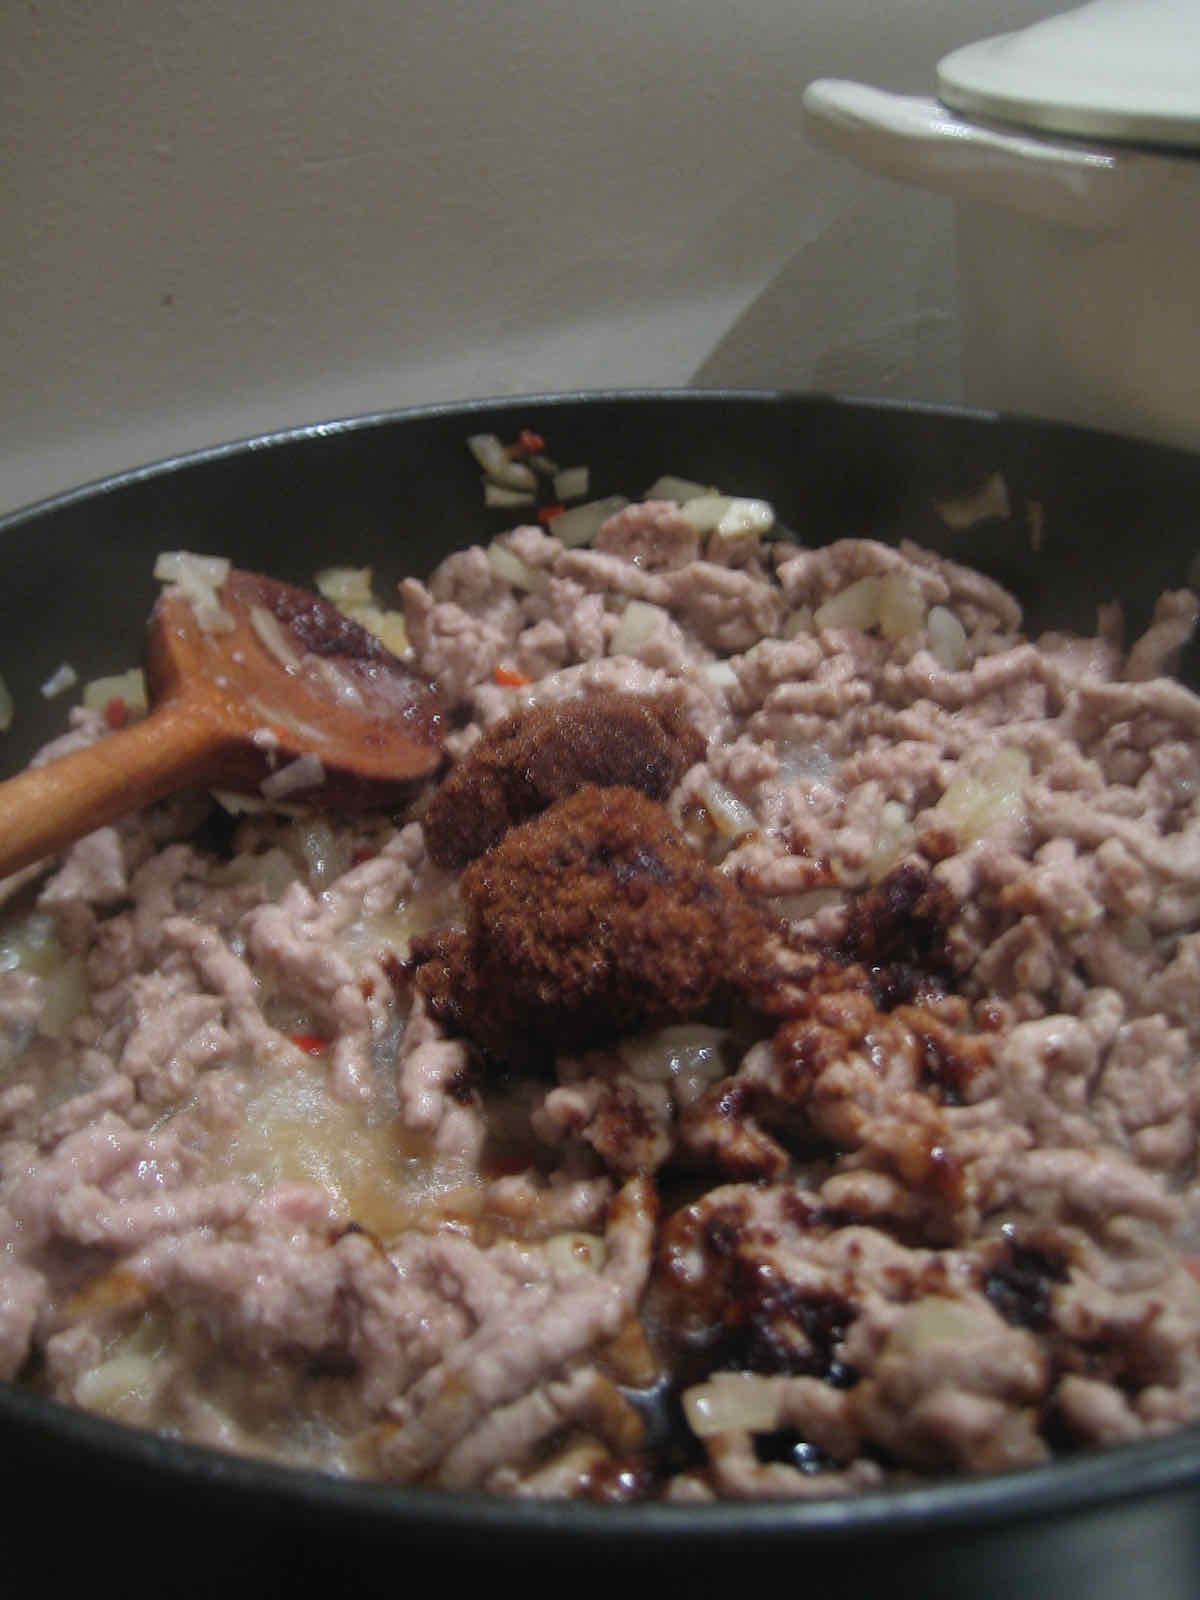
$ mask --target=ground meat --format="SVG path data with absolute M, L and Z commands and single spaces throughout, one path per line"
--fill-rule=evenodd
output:
M 732 987 L 749 982 L 763 957 L 766 927 L 734 887 L 702 862 L 663 808 L 632 788 L 587 786 L 516 828 L 464 871 L 459 885 L 467 916 L 467 927 L 418 941 L 414 949 L 417 983 L 438 1020 L 503 1061 L 550 1060 L 558 1050 L 579 1049 L 618 1035 L 696 1016 Z
M 678 701 L 667 698 L 605 692 L 519 712 L 490 728 L 442 782 L 422 819 L 430 856 L 439 866 L 459 868 L 499 841 L 510 825 L 529 817 L 586 784 L 631 785 L 657 802 L 666 799 L 685 769 L 703 755 L 703 740 L 688 721 Z
M 697 558 L 699 551 L 699 535 L 673 502 L 648 501 L 630 505 L 608 518 L 597 533 L 594 544 L 596 550 L 616 555 L 644 570 L 659 571 L 685 567 Z

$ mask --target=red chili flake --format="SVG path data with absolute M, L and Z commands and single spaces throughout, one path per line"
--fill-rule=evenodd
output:
M 551 522 L 565 510 L 565 506 L 561 503 L 553 503 L 538 508 L 536 515 L 539 522 L 545 525 Z
M 500 686 L 511 687 L 526 686 L 532 682 L 530 677 L 511 667 L 503 665 L 497 665 L 494 669 L 493 675 L 495 683 Z
M 545 440 L 540 434 L 528 429 L 522 429 L 519 434 L 515 443 L 508 447 L 507 453 L 511 458 L 516 459 L 543 452 L 545 448 Z
M 371 846 L 363 845 L 356 848 L 352 854 L 352 865 L 360 865 L 375 857 L 376 852 Z
M 374 994 L 376 985 L 373 977 L 369 976 L 365 976 L 360 980 L 359 989 L 364 999 L 370 999 Z
M 114 696 L 107 701 L 103 711 L 103 717 L 108 727 L 113 730 L 121 729 L 128 723 L 129 711 L 128 704 L 122 697 Z
M 311 1055 L 317 1055 L 322 1053 L 328 1048 L 330 1041 L 324 1037 L 309 1033 L 298 1033 L 290 1035 L 291 1042 L 301 1050 Z

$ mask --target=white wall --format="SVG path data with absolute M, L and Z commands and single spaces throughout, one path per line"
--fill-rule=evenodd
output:
M 0 58 L 5 76 L 0 245 L 0 510 L 158 456 L 293 423 L 429 401 L 562 388 L 700 383 L 808 387 L 941 399 L 957 396 L 957 332 L 948 202 L 866 176 L 804 141 L 798 97 L 814 76 L 845 76 L 903 91 L 930 92 L 936 60 L 952 47 L 1062 9 L 1033 0 L 486 0 L 16 0 L 0 8 Z

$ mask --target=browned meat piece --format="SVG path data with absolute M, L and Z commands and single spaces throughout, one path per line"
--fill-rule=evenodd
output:
M 707 1358 L 718 1373 L 757 1373 L 775 1378 L 782 1431 L 819 1446 L 822 1472 L 874 1454 L 925 1470 L 976 1471 L 1044 1462 L 1050 1451 L 1039 1430 L 1054 1371 L 1030 1330 L 997 1310 L 991 1296 L 992 1260 L 1013 1257 L 992 1241 L 964 1250 L 910 1246 L 871 1226 L 840 1225 L 801 1189 L 739 1185 L 715 1190 L 673 1215 L 661 1232 L 656 1274 L 648 1295 L 656 1325 L 674 1328 L 686 1341 L 693 1372 Z M 719 1435 L 704 1438 L 712 1481 L 726 1490 L 733 1488 Z M 1037 1287 L 1051 1299 L 1065 1281 L 1061 1269 L 1047 1261 L 1057 1278 Z M 743 1467 L 744 1492 L 762 1479 L 749 1458 Z M 801 1485 L 775 1481 L 776 1493 L 799 1493 Z M 1028 1264 L 1032 1275 L 1043 1269 L 1041 1258 Z
M 938 992 L 938 980 L 951 976 L 952 969 L 945 932 L 957 909 L 950 895 L 918 863 L 904 862 L 851 902 L 843 945 L 844 953 L 867 968 L 875 977 L 882 1008 L 905 1002 L 923 992 Z
M 530 1061 L 696 1015 L 729 986 L 750 981 L 765 949 L 766 927 L 733 884 L 709 867 L 685 841 L 665 809 L 632 788 L 588 786 L 508 832 L 503 841 L 466 869 L 460 882 L 468 926 L 415 942 L 417 981 L 437 1018 L 503 1060 Z
M 429 855 L 440 867 L 460 868 L 498 842 L 511 824 L 527 819 L 586 784 L 632 786 L 654 800 L 665 800 L 682 773 L 703 755 L 704 742 L 675 700 L 605 690 L 587 697 L 541 706 L 517 713 L 490 728 L 437 789 L 423 821 Z
M 758 1042 L 744 1055 L 736 1073 L 720 1080 L 680 1112 L 676 1130 L 680 1148 L 734 1178 L 762 1182 L 786 1179 L 796 1150 L 830 1155 L 828 1203 L 841 1214 L 879 1221 L 911 1238 L 956 1239 L 977 1220 L 976 1211 L 988 1179 L 978 1159 L 997 1155 L 1006 1136 L 1001 1128 L 980 1141 L 987 1117 L 978 1107 L 992 1080 L 995 1038 L 974 1030 L 964 999 L 928 993 L 917 1002 L 891 1005 L 890 968 L 870 969 L 817 954 L 772 993 L 767 985 L 755 989 L 750 999 L 784 1018 L 771 1039 Z

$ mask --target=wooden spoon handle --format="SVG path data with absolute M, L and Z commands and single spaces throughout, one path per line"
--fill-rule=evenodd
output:
M 201 776 L 223 739 L 220 731 L 186 705 L 161 704 L 148 717 L 85 748 L 34 767 L 0 784 L 0 878 L 66 847 L 89 832 L 161 798 Z

